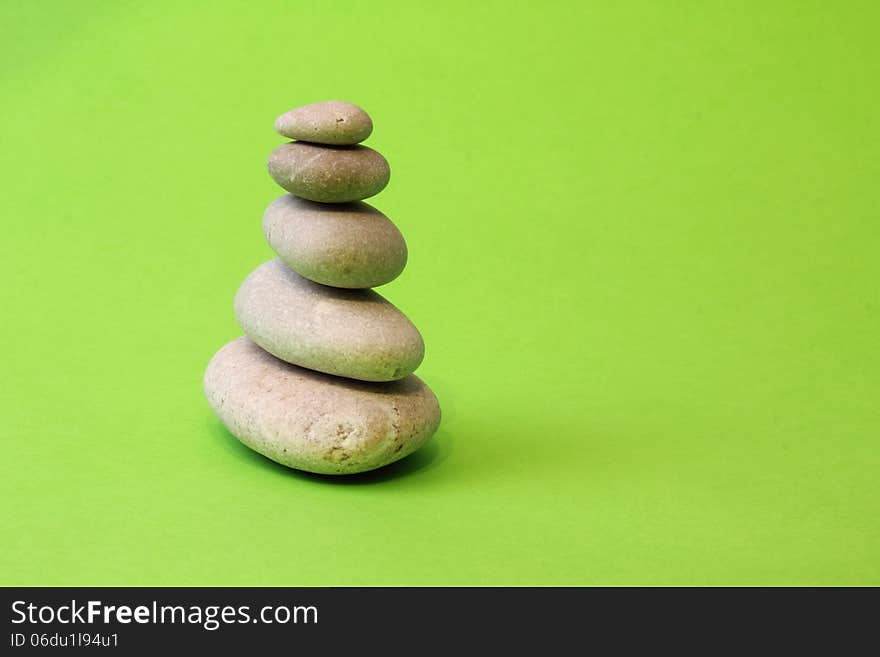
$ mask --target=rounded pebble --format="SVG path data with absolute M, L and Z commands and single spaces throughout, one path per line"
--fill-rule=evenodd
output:
M 208 401 L 224 425 L 243 443 L 257 452 L 288 467 L 322 474 L 349 474 L 371 470 L 403 458 L 421 447 L 437 429 L 441 416 L 438 401 L 427 385 L 414 375 L 393 383 L 368 383 L 352 381 L 315 372 L 286 363 L 267 353 L 243 336 L 227 344 L 213 357 L 206 371 L 203 386 Z
M 236 318 L 244 331 L 254 342 L 282 360 L 325 373 L 367 381 L 388 381 L 400 379 L 413 372 L 421 362 L 424 355 L 424 345 L 421 335 L 409 319 L 391 303 L 372 290 L 349 290 L 325 286 L 309 281 L 290 269 L 278 258 L 261 265 L 248 276 L 237 292 L 234 305 Z
M 268 160 L 268 171 L 277 184 L 292 194 L 308 200 L 326 203 L 335 203 L 362 200 L 379 193 L 390 181 L 390 168 L 384 157 L 376 151 L 364 146 L 336 147 L 297 141 L 284 144 L 273 151 Z
M 276 131 L 282 135 L 293 139 L 329 145 L 353 145 L 365 140 L 372 132 L 373 126 L 370 117 L 363 109 L 351 103 L 340 101 L 327 101 L 307 105 L 293 109 L 279 116 L 274 125 Z
M 263 218 L 263 230 L 269 244 L 286 265 L 302 276 L 318 283 L 341 288 L 369 288 L 382 285 L 396 278 L 404 269 L 407 259 L 407 250 L 405 241 L 399 230 L 385 215 L 366 203 L 320 204 L 286 194 L 272 202 L 265 211 Z

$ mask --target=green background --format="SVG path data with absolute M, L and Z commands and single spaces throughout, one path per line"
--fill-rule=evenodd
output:
M 1 578 L 6 585 L 281 585 L 880 584 L 880 92 L 879 11 L 873 2 L 371 3 L 324 2 L 5 2 L 1 4 L 0 240 L 2 495 Z M 284 140 L 272 131 L 274 116 L 296 105 L 332 98 L 354 101 L 370 111 L 376 128 L 367 143 L 385 154 L 393 169 L 391 185 L 372 201 L 398 224 L 408 241 L 411 261 L 401 278 L 380 290 L 411 317 L 426 338 L 427 356 L 419 372 L 440 398 L 445 420 L 431 445 L 395 467 L 349 479 L 320 478 L 284 469 L 241 447 L 213 417 L 200 389 L 204 366 L 219 347 L 239 334 L 231 299 L 244 276 L 272 255 L 259 229 L 263 208 L 281 192 L 264 171 L 267 154 Z

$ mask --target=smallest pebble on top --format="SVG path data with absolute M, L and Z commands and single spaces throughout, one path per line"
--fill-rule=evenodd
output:
M 314 143 L 341 146 L 359 144 L 371 134 L 373 126 L 370 117 L 363 109 L 351 103 L 340 101 L 326 101 L 307 105 L 293 109 L 279 116 L 274 125 L 277 132 L 289 138 Z

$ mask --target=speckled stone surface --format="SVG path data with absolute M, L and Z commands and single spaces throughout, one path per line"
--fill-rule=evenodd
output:
M 235 298 L 235 314 L 242 329 L 256 343 L 274 355 L 288 362 L 326 373 L 367 381 L 388 381 L 400 379 L 413 372 L 421 362 L 424 355 L 424 343 L 417 329 L 403 313 L 373 290 L 349 290 L 324 286 L 305 279 L 291 270 L 278 258 L 261 265 L 243 282 Z
M 323 144 L 340 145 L 352 145 L 361 142 L 371 134 L 373 127 L 370 117 L 363 109 L 351 103 L 340 101 L 324 101 L 295 108 L 279 116 L 274 123 L 277 132 L 289 138 Z
M 407 258 L 407 248 L 403 237 L 396 227 L 385 215 L 364 202 L 337 204 L 320 204 L 286 194 L 272 202 L 265 211 L 263 218 L 263 231 L 271 247 L 288 266 L 302 276 L 321 284 L 344 288 L 370 288 L 390 282 L 403 271 Z
M 283 362 L 264 351 L 243 336 L 227 344 L 213 357 L 205 373 L 203 386 L 208 401 L 222 422 L 241 442 L 267 457 L 292 468 L 326 474 L 349 474 L 375 469 L 409 455 L 425 443 L 438 428 L 441 413 L 437 399 L 428 387 L 414 374 L 394 383 L 368 383 L 352 381 L 315 372 Z
M 364 146 L 327 146 L 298 141 L 284 144 L 273 151 L 269 158 L 267 166 L 270 175 L 283 189 L 299 197 L 318 202 L 332 203 L 362 200 L 379 193 L 390 181 L 390 168 L 384 157 L 376 151 Z

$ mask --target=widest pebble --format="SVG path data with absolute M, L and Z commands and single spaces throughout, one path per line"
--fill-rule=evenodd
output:
M 326 203 L 332 203 L 362 200 L 379 193 L 390 181 L 390 168 L 384 157 L 376 151 L 364 146 L 336 147 L 297 141 L 284 144 L 273 151 L 267 163 L 268 171 L 275 182 L 292 194 L 308 200 Z
M 404 269 L 407 259 L 406 243 L 399 230 L 385 215 L 364 202 L 340 204 L 321 204 L 298 198 L 292 195 L 285 195 L 272 202 L 265 211 L 263 218 L 263 231 L 271 247 L 289 267 L 304 277 L 321 284 L 344 288 L 369 288 L 385 284 L 397 277 Z
M 225 426 L 244 444 L 274 461 L 296 469 L 325 474 L 347 474 L 372 470 L 407 456 L 423 445 L 437 429 L 441 415 L 439 404 L 431 390 L 415 374 L 393 383 L 368 383 L 352 381 L 315 372 L 286 363 L 267 353 L 243 336 L 225 345 L 211 360 L 204 377 L 204 390 L 209 403 Z
M 390 381 L 404 378 L 418 367 L 424 355 L 424 343 L 418 330 L 403 313 L 373 290 L 352 290 L 329 287 L 309 281 L 290 269 L 278 258 L 261 265 L 248 276 L 237 292 L 234 305 L 236 318 L 244 331 L 254 342 L 282 360 L 325 373 L 367 381 Z

